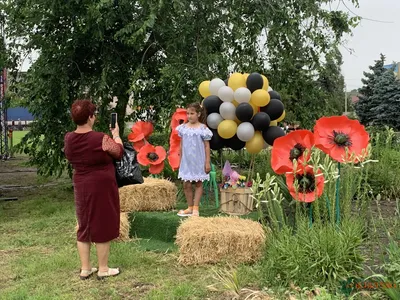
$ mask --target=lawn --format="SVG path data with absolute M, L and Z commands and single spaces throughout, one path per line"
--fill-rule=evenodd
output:
M 206 286 L 217 282 L 214 278 L 214 269 L 223 269 L 223 267 L 185 267 L 177 265 L 176 252 L 166 254 L 141 250 L 136 241 L 113 243 L 109 266 L 121 267 L 123 272 L 119 277 L 100 282 L 94 277 L 87 281 L 79 281 L 79 260 L 75 245 L 75 235 L 74 230 L 76 222 L 71 184 L 67 177 L 49 182 L 57 185 L 38 188 L 5 189 L 4 185 L 19 184 L 32 187 L 44 182 L 32 172 L 23 173 L 22 160 L 18 158 L 1 164 L 1 176 L 8 177 L 7 181 L 0 180 L 0 198 L 4 197 L 17 196 L 20 200 L 9 202 L 0 201 L 0 299 L 199 299 L 228 299 L 223 292 L 211 292 Z M 255 269 L 250 266 L 241 266 L 242 283 L 250 287 L 254 285 L 246 278 L 254 278 Z M 94 266 L 96 261 L 94 247 L 91 254 Z M 24 177 L 24 183 L 19 179 Z

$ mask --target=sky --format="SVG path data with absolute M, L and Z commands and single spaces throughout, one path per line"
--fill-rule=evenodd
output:
M 348 91 L 362 87 L 361 79 L 364 71 L 368 71 L 368 66 L 373 65 L 375 60 L 379 59 L 381 53 L 386 56 L 386 64 L 390 64 L 394 61 L 400 61 L 400 0 L 359 0 L 359 9 L 352 6 L 349 0 L 333 0 L 330 8 L 334 10 L 339 9 L 348 12 L 352 15 L 358 15 L 363 18 L 358 26 L 353 31 L 352 35 L 346 35 L 343 44 L 340 48 L 343 56 L 343 62 L 342 71 L 345 78 L 346 88 Z M 22 69 L 26 70 L 31 64 L 28 57 L 24 62 Z M 36 59 L 38 54 L 33 54 L 31 58 Z M 347 4 L 347 9 L 344 5 L 343 2 Z
M 346 36 L 344 44 L 341 48 L 344 63 L 342 69 L 348 91 L 358 88 L 362 86 L 361 80 L 364 71 L 369 71 L 368 66 L 373 65 L 374 61 L 379 59 L 381 53 L 386 56 L 386 60 L 385 64 L 390 64 L 393 62 L 400 62 L 400 0 L 359 0 L 360 7 L 356 8 L 348 4 L 348 8 L 354 13 L 364 18 L 361 22 L 359 26 L 354 29 L 352 36 Z M 349 11 L 341 2 L 339 9 L 345 11 Z M 332 9 L 336 8 L 339 2 L 336 2 L 336 6 L 332 4 Z M 351 53 L 346 49 L 352 49 L 353 53 Z

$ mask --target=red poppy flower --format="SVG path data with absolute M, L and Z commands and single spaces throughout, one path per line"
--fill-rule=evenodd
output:
M 174 133 L 178 133 L 176 131 L 177 126 L 179 126 L 179 125 L 187 122 L 187 111 L 186 109 L 178 108 L 175 112 L 172 117 L 171 123 L 171 127 Z
M 314 128 L 314 134 L 316 147 L 329 154 L 331 158 L 339 162 L 352 162 L 356 163 L 365 159 L 367 148 L 369 141 L 369 135 L 361 124 L 356 120 L 351 120 L 345 116 L 334 116 L 332 117 L 323 117 L 318 120 Z
M 275 173 L 279 174 L 283 174 L 287 172 L 291 172 L 293 169 L 293 160 L 296 159 L 300 163 L 304 161 L 308 161 L 310 157 L 311 153 L 311 149 L 314 144 L 314 136 L 312 132 L 307 130 L 296 130 L 298 131 L 293 131 L 284 136 L 280 137 L 274 141 L 274 146 L 272 147 L 271 158 L 271 166 Z M 307 157 L 304 157 L 303 152 L 308 149 Z
M 166 152 L 164 148 L 160 146 L 158 146 L 154 147 L 154 146 L 150 144 L 145 144 L 140 150 L 137 156 L 137 159 L 140 165 L 146 166 L 150 165 L 149 172 L 153 174 L 160 174 L 164 167 L 164 161 L 166 157 Z
M 133 143 L 134 147 L 136 151 L 140 151 L 140 150 L 146 143 L 144 140 L 149 137 L 152 133 L 154 129 L 153 124 L 149 122 L 139 121 L 132 126 L 132 131 L 133 132 L 128 135 L 128 140 Z
M 303 202 L 309 203 L 314 201 L 323 194 L 324 186 L 324 177 L 321 171 L 319 170 L 316 172 L 318 176 L 316 176 L 314 169 L 310 166 L 305 166 L 299 165 L 295 175 L 294 172 L 286 174 L 286 183 L 288 187 L 290 193 L 293 198 L 298 201 Z M 297 192 L 296 190 L 295 181 L 297 181 Z

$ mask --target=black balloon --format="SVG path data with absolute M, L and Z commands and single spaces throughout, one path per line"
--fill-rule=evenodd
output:
M 260 107 L 260 111 L 267 113 L 272 121 L 275 120 L 277 120 L 282 115 L 284 110 L 284 106 L 282 102 L 280 100 L 276 99 L 271 99 L 268 105 L 264 106 L 265 107 Z
M 275 91 L 269 91 L 270 99 L 276 99 L 281 100 L 281 97 L 279 93 Z
M 267 130 L 270 124 L 271 120 L 268 114 L 264 112 L 257 112 L 259 113 L 255 114 L 252 120 L 252 123 L 256 131 L 263 131 Z
M 264 82 L 262 76 L 258 73 L 251 73 L 247 78 L 246 84 L 247 88 L 251 91 L 252 94 L 255 90 L 259 89 L 262 89 Z
M 284 131 L 281 127 L 277 126 L 272 126 L 267 129 L 267 130 L 262 132 L 262 135 L 266 143 L 267 143 L 272 146 L 275 140 L 280 137 L 285 136 L 285 132 Z
M 218 135 L 218 131 L 213 129 L 209 129 L 212 131 L 213 135 L 210 141 L 210 148 L 213 150 L 219 150 L 223 148 L 225 144 L 225 140 Z
M 242 141 L 238 138 L 236 134 L 235 133 L 234 137 L 225 140 L 225 145 L 233 150 L 239 150 L 245 147 L 246 143 Z
M 236 108 L 236 116 L 240 121 L 244 122 L 248 122 L 252 119 L 254 111 L 253 112 L 253 107 L 248 103 L 240 103 Z
M 219 108 L 222 103 L 223 103 L 218 96 L 214 95 L 212 95 L 207 97 L 206 97 L 203 104 L 206 109 L 207 113 L 208 114 L 215 113 L 219 113 Z

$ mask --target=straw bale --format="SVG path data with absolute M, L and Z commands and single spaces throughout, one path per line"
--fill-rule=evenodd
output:
M 175 207 L 176 203 L 177 189 L 176 185 L 172 182 L 164 179 L 144 178 L 144 183 L 140 184 L 124 186 L 119 189 L 120 201 L 120 208 L 121 212 L 146 211 L 162 211 L 169 210 Z
M 128 215 L 128 213 L 120 213 L 120 232 L 119 237 L 115 240 L 118 241 L 129 241 L 131 240 L 129 236 L 130 229 L 130 225 Z M 77 222 L 75 229 L 75 233 L 77 232 L 79 227 Z
M 207 218 L 201 217 L 192 217 L 187 219 L 182 222 L 177 231 L 176 242 L 179 248 L 179 263 L 185 265 L 194 265 L 223 262 L 224 261 L 233 264 L 247 262 L 255 262 L 261 257 L 266 238 L 265 233 L 261 225 L 257 222 L 246 219 L 241 219 L 237 217 L 224 217 L 220 216 Z
M 128 213 L 120 213 L 120 234 L 118 238 L 115 240 L 120 241 L 130 241 L 129 233 L 130 231 L 130 225 L 128 215 Z

